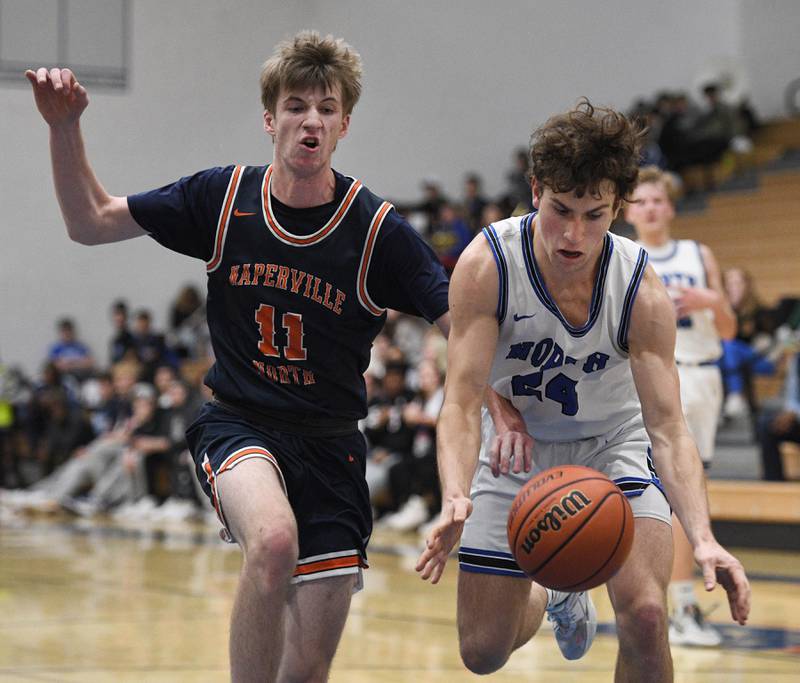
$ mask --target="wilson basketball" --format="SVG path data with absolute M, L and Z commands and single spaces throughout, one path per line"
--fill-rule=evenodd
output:
M 604 474 L 590 468 L 570 465 L 548 469 L 531 479 L 518 493 L 510 509 L 507 529 L 509 545 L 518 565 L 531 579 L 548 588 L 573 592 L 583 591 L 605 583 L 619 570 L 630 552 L 634 534 L 632 510 L 623 492 Z

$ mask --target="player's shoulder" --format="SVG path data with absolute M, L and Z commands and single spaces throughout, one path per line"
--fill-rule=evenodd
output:
M 626 237 L 609 232 L 608 236 L 611 240 L 613 252 L 616 257 L 628 262 L 635 263 L 647 258 L 647 253 L 643 246 L 636 242 Z

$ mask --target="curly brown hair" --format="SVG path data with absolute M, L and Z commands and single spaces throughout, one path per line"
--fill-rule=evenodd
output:
M 340 89 L 344 114 L 349 115 L 360 97 L 361 89 L 362 61 L 357 51 L 342 39 L 337 39 L 330 35 L 323 37 L 316 31 L 304 30 L 277 45 L 273 54 L 263 65 L 260 78 L 261 98 L 264 109 L 274 114 L 280 91 L 314 87 L 332 90 L 337 84 Z
M 587 192 L 598 197 L 601 183 L 608 181 L 614 185 L 617 200 L 626 200 L 636 185 L 642 140 L 644 131 L 622 114 L 612 109 L 595 107 L 584 97 L 573 110 L 552 117 L 532 133 L 529 150 L 531 176 L 555 192 L 573 192 L 580 198 Z

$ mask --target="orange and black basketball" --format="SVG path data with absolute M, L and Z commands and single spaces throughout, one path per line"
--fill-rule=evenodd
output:
M 630 552 L 634 535 L 633 514 L 625 495 L 610 479 L 600 472 L 587 467 L 568 465 L 545 470 L 533 478 L 519 491 L 510 509 L 507 528 L 509 545 L 518 565 L 531 579 L 548 588 L 574 592 L 585 590 L 605 583 L 619 570 Z

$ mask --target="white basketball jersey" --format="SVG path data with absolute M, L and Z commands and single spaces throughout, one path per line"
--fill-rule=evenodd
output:
M 587 321 L 576 328 L 564 318 L 548 291 L 533 254 L 533 229 L 535 214 L 495 222 L 483 231 L 493 252 L 499 272 L 499 298 L 497 310 L 499 338 L 490 378 L 492 388 L 510 401 L 521 412 L 532 438 L 544 441 L 571 441 L 606 434 L 641 414 L 641 407 L 630 369 L 627 340 L 632 308 L 647 262 L 647 253 L 632 241 L 609 233 L 605 239 Z
M 668 290 L 675 287 L 707 287 L 706 272 L 699 244 L 692 240 L 671 240 L 664 247 L 648 248 L 650 262 L 656 272 L 661 278 Z M 722 354 L 721 342 L 714 323 L 713 311 L 706 309 L 692 313 L 677 321 L 676 356 L 677 363 L 696 364 L 711 363 L 717 361 Z

